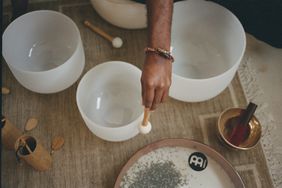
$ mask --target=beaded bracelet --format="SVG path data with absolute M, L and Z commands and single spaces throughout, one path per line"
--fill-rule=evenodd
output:
M 148 52 L 156 53 L 156 54 L 172 61 L 173 63 L 174 61 L 174 59 L 170 52 L 161 48 L 155 48 L 147 47 L 144 49 L 145 53 L 150 53 Z

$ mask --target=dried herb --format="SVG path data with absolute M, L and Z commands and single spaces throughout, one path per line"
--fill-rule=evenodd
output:
M 167 162 L 163 162 L 151 163 L 152 164 L 146 166 L 136 173 L 136 175 L 131 179 L 127 176 L 125 176 L 122 182 L 121 187 L 126 188 L 124 187 L 133 188 L 171 188 L 178 187 L 182 185 L 186 184 L 186 180 L 183 179 L 181 174 L 176 168 L 172 161 L 165 161 Z

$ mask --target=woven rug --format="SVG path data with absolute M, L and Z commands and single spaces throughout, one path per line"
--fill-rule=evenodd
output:
M 275 134 L 275 131 L 279 125 L 273 116 L 269 107 L 268 103 L 266 102 L 264 93 L 260 86 L 257 78 L 257 74 L 254 59 L 254 51 L 259 50 L 259 48 L 264 48 L 268 45 L 259 41 L 250 35 L 247 35 L 247 41 L 248 45 L 246 49 L 245 55 L 238 70 L 239 79 L 241 83 L 244 93 L 245 97 L 248 101 L 252 101 L 260 105 L 259 106 L 256 112 L 256 115 L 259 119 L 262 125 L 263 129 L 263 136 L 261 140 L 262 146 L 267 162 L 269 169 L 269 171 L 273 181 L 274 187 L 282 187 L 282 175 L 281 171 L 282 165 L 281 161 L 282 159 L 282 150 L 278 148 L 273 145 L 274 141 L 277 139 L 281 140 L 281 138 L 277 138 L 277 134 Z
M 23 130 L 26 121 L 30 116 L 39 118 L 39 126 L 29 134 L 39 139 L 44 147 L 49 149 L 51 141 L 54 136 L 60 135 L 64 137 L 65 144 L 62 150 L 57 152 L 53 155 L 53 166 L 48 172 L 37 172 L 25 164 L 18 164 L 13 151 L 2 150 L 2 169 L 1 180 L 2 187 L 9 188 L 20 187 L 38 188 L 53 187 L 57 188 L 66 187 L 95 187 L 108 188 L 112 187 L 122 167 L 134 153 L 149 143 L 165 138 L 181 138 L 194 139 L 209 145 L 221 153 L 237 170 L 248 188 L 261 187 L 273 187 L 263 150 L 268 150 L 260 144 L 252 150 L 241 152 L 228 149 L 216 138 L 215 128 L 219 114 L 226 108 L 241 106 L 245 107 L 247 103 L 248 90 L 243 91 L 238 75 L 236 75 L 232 82 L 220 95 L 206 102 L 194 103 L 186 103 L 171 99 L 152 114 L 151 122 L 153 126 L 152 132 L 148 136 L 139 135 L 129 141 L 117 143 L 106 142 L 98 138 L 89 131 L 81 118 L 76 105 L 75 94 L 78 82 L 66 90 L 57 94 L 43 95 L 31 92 L 22 87 L 15 79 L 4 62 L 2 68 L 3 85 L 10 88 L 12 94 L 3 96 L 3 114 L 9 118 L 16 126 Z M 120 29 L 108 24 L 97 15 L 91 5 L 87 2 L 80 3 L 73 1 L 65 2 L 51 1 L 53 2 L 32 3 L 29 9 L 51 9 L 60 11 L 72 18 L 79 28 L 84 45 L 86 64 L 83 74 L 96 65 L 109 60 L 120 60 L 129 62 L 141 68 L 144 59 L 143 50 L 146 44 L 146 30 L 137 30 L 133 31 Z M 124 39 L 124 46 L 120 49 L 113 49 L 109 43 L 83 26 L 82 21 L 86 18 L 107 32 Z M 244 77 L 246 69 L 244 61 L 239 71 L 240 78 L 242 83 L 248 83 L 248 77 Z M 259 119 L 264 123 L 269 120 Z M 5 17 L 10 17 L 8 11 Z

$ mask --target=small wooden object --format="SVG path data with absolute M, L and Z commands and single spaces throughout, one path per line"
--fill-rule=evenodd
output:
M 94 32 L 98 34 L 110 42 L 111 42 L 113 47 L 116 48 L 120 48 L 122 46 L 123 42 L 121 38 L 117 37 L 113 37 L 105 32 L 101 29 L 91 24 L 89 21 L 85 20 L 84 23 L 84 25 L 90 29 Z
M 91 24 L 89 21 L 85 20 L 84 23 L 85 27 L 86 26 L 94 32 L 98 34 L 110 42 L 113 42 L 111 41 L 115 38 L 111 36 L 105 32 L 101 29 Z
M 28 164 L 32 166 L 35 170 L 41 171 L 45 171 L 49 169 L 51 167 L 52 161 L 51 155 L 49 153 L 34 137 L 24 135 L 17 139 L 17 140 L 14 147 L 16 152 L 16 154 L 19 158 L 23 160 Z
M 14 148 L 14 145 L 16 141 L 22 134 L 22 132 L 15 126 L 5 117 L 3 116 L 1 120 L 2 138 L 2 142 L 6 149 L 11 150 L 15 149 Z
M 2 94 L 6 95 L 9 94 L 10 94 L 10 89 L 6 88 L 7 87 L 2 87 Z
M 139 127 L 139 129 L 140 133 L 144 134 L 148 134 L 151 131 L 152 127 L 151 123 L 149 122 L 150 114 L 150 109 L 146 108 L 144 110 L 144 117 L 142 122 Z
M 25 131 L 30 131 L 37 127 L 38 121 L 36 118 L 29 118 L 27 121 L 26 125 L 25 126 Z
M 32 153 L 32 151 L 29 146 L 26 142 L 26 141 L 21 138 L 19 140 L 21 146 L 26 147 L 29 153 Z
M 55 137 L 52 141 L 51 146 L 51 150 L 50 154 L 52 155 L 54 152 L 55 151 L 56 151 L 62 148 L 64 144 L 64 138 L 62 137 L 59 136 Z

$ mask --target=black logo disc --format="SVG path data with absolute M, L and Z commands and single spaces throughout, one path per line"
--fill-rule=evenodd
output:
M 193 153 L 189 156 L 188 163 L 191 168 L 196 171 L 201 171 L 205 169 L 207 167 L 208 163 L 207 157 L 202 153 L 198 152 L 195 152 Z

